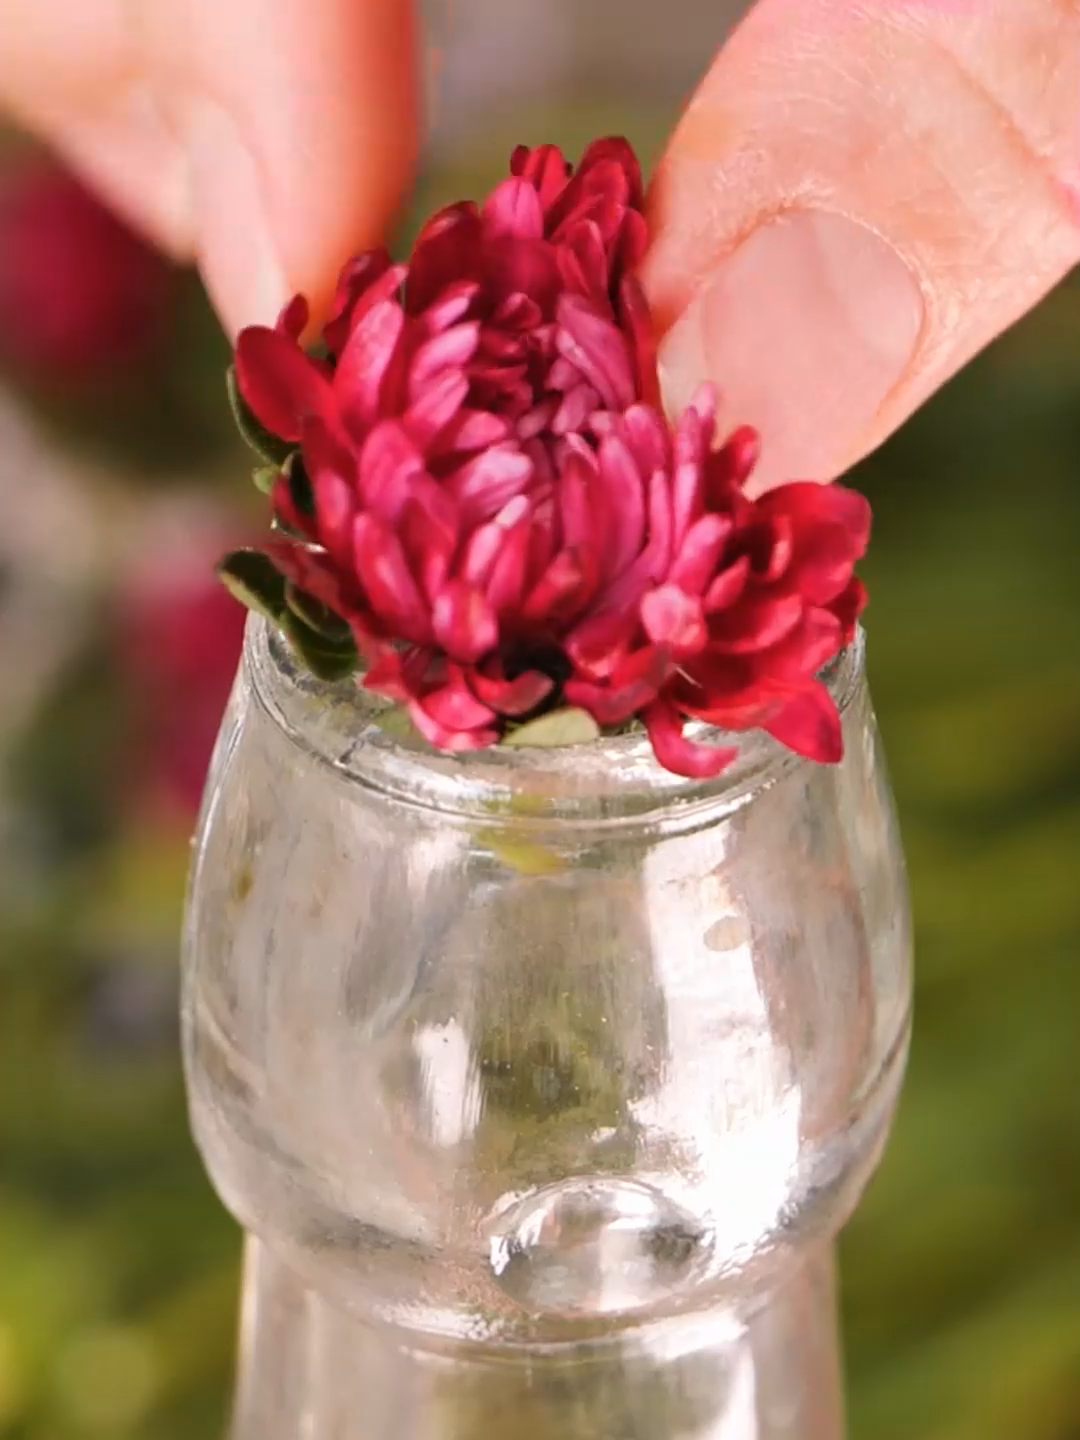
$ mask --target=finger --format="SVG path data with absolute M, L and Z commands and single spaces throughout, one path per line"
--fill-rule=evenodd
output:
M 720 385 L 731 419 L 757 424 L 764 436 L 761 484 L 802 475 L 831 478 L 873 448 L 976 352 L 1039 300 L 1080 258 L 1080 6 L 1055 0 L 886 0 L 841 6 L 834 0 L 762 0 L 718 57 L 676 132 L 650 199 L 657 241 L 646 263 L 645 281 L 666 336 L 660 356 L 666 395 L 677 406 L 705 376 Z
M 179 0 L 139 7 L 138 49 L 145 69 L 163 95 L 187 160 L 193 243 L 211 295 L 231 328 L 271 317 L 287 296 L 301 289 L 319 307 L 325 303 L 343 259 L 381 237 L 409 174 L 417 137 L 412 16 L 409 0 Z
M 284 300 L 299 289 L 324 306 L 343 259 L 381 238 L 410 172 L 417 132 L 413 17 L 409 0 L 90 0 L 0 0 L 0 100 L 56 146 L 134 222 L 176 254 L 195 253 L 219 311 L 231 329 L 273 316 Z

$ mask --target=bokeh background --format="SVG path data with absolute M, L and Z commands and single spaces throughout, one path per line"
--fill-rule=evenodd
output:
M 211 1440 L 222 1435 L 233 1359 L 239 1236 L 205 1182 L 186 1129 L 176 1034 L 177 942 L 188 841 L 210 747 L 237 657 L 242 616 L 211 579 L 213 560 L 253 524 L 246 463 L 232 438 L 221 384 L 228 353 L 193 276 L 170 269 L 50 160 L 12 134 L 0 139 L 0 1431 L 5 1440 Z M 918 943 L 917 1029 L 907 1092 L 884 1167 L 843 1242 L 843 1296 L 853 1440 L 1080 1440 L 1080 463 L 1080 286 L 1073 279 L 957 380 L 855 476 L 877 511 L 868 620 L 872 681 L 892 767 L 913 883 Z M 432 144 L 413 209 L 477 192 L 498 174 L 513 141 L 559 140 L 575 153 L 593 133 L 621 130 L 650 158 L 737 6 L 602 0 L 440 2 L 431 17 Z

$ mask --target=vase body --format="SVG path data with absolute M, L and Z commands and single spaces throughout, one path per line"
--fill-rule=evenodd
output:
M 354 686 L 327 687 L 296 671 L 277 639 L 254 621 L 208 783 L 190 890 L 185 946 L 184 1043 L 193 1130 L 218 1193 L 249 1234 L 234 1440 L 581 1440 L 838 1440 L 843 1428 L 831 1246 L 880 1155 L 902 1074 L 909 1025 L 910 942 L 902 861 L 863 672 L 859 640 L 827 677 L 843 712 L 847 756 L 837 768 L 802 763 L 763 737 L 745 737 L 733 769 L 707 785 L 663 773 L 637 735 L 551 751 L 502 748 L 463 758 L 436 754 L 405 736 Z

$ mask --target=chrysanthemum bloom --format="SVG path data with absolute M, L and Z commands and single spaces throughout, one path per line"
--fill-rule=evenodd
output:
M 300 348 L 307 306 L 294 300 L 274 329 L 249 329 L 239 339 L 235 364 L 242 420 L 282 468 L 271 490 L 279 532 L 259 559 L 234 556 L 225 573 L 257 597 L 310 656 L 358 653 L 366 686 L 406 705 L 416 727 L 439 748 L 487 747 L 524 719 L 563 705 L 586 711 L 602 729 L 641 719 L 664 766 L 686 775 L 717 774 L 734 750 L 695 743 L 682 733 L 688 717 L 736 730 L 759 726 L 815 760 L 836 760 L 840 753 L 839 717 L 815 673 L 850 637 L 864 594 L 852 571 L 868 542 L 869 510 L 862 498 L 837 486 L 790 485 L 752 502 L 742 490 L 758 452 L 754 432 L 739 430 L 714 452 L 714 398 L 705 389 L 672 428 L 660 413 L 649 316 L 632 270 L 645 248 L 640 172 L 624 141 L 592 145 L 575 176 L 554 147 L 514 153 L 512 172 L 482 207 L 452 206 L 427 224 L 406 267 L 375 251 L 347 266 L 320 355 Z

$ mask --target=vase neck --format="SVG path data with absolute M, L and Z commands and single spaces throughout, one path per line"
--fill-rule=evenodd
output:
M 231 1440 L 487 1440 L 513 1433 L 520 1440 L 590 1440 L 615 1433 L 639 1440 L 841 1440 L 843 1428 L 832 1249 L 824 1246 L 748 1317 L 726 1309 L 696 1318 L 691 1326 L 675 1321 L 645 1344 L 628 1334 L 593 1351 L 580 1346 L 540 1357 L 530 1350 L 472 1349 L 455 1354 L 411 1348 L 396 1333 L 360 1322 L 322 1299 L 261 1243 L 249 1237 L 245 1268 L 240 1377 Z

